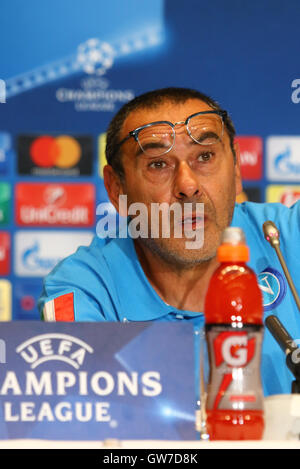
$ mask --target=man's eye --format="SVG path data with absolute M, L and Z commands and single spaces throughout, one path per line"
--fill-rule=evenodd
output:
M 167 166 L 165 161 L 159 160 L 158 161 L 154 161 L 150 163 L 149 162 L 149 167 L 153 169 L 163 169 Z
M 197 161 L 202 162 L 206 162 L 211 161 L 209 160 L 213 157 L 213 153 L 211 152 L 205 152 L 201 154 L 200 154 L 197 159 Z

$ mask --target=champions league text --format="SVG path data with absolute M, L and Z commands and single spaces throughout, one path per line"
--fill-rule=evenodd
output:
M 16 351 L 31 369 L 19 372 L 8 370 L 0 374 L 0 396 L 7 396 L 7 400 L 2 400 L 2 412 L 5 422 L 41 422 L 45 421 L 54 422 L 88 422 L 93 420 L 97 422 L 111 422 L 110 403 L 104 399 L 109 396 L 137 396 L 141 395 L 151 398 L 159 395 L 163 389 L 160 380 L 160 373 L 155 371 L 146 371 L 142 373 L 119 371 L 113 373 L 103 370 L 92 372 L 78 370 L 85 359 L 87 353 L 93 353 L 93 349 L 87 344 L 73 337 L 60 334 L 47 334 L 35 337 L 17 347 Z M 45 371 L 45 362 L 54 360 L 67 363 L 75 369 L 74 371 L 63 370 Z M 30 400 L 30 396 L 40 396 L 46 398 L 41 401 L 35 397 Z M 35 370 L 44 363 L 44 371 Z M 89 396 L 91 401 L 79 398 L 82 396 Z M 5 359 L 5 349 L 1 355 Z M 14 397 L 11 401 L 8 396 Z M 99 396 L 104 400 L 98 400 Z M 6 361 L 1 359 L 1 363 Z
M 100 422 L 109 422 L 111 419 L 109 402 L 102 401 L 90 402 L 68 402 L 68 397 L 70 393 L 82 396 L 93 394 L 102 397 L 109 396 L 114 392 L 119 396 L 131 395 L 136 396 L 140 393 L 145 396 L 154 397 L 160 394 L 162 390 L 159 373 L 151 371 L 143 373 L 140 377 L 135 373 L 118 372 L 115 376 L 105 371 L 100 371 L 89 376 L 87 372 L 81 371 L 77 373 L 67 371 L 55 372 L 46 371 L 37 376 L 36 372 L 30 371 L 25 372 L 25 384 L 22 385 L 14 371 L 8 371 L 0 383 L 0 396 L 7 396 L 66 396 L 67 401 L 61 401 L 55 406 L 46 401 L 38 404 L 29 400 L 23 400 L 18 403 L 7 401 L 3 402 L 3 413 L 5 422 L 12 422 L 57 421 L 66 422 L 76 420 L 80 422 L 86 422 L 93 420 Z

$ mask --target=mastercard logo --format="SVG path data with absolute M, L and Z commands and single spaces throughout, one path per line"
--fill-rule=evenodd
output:
M 70 168 L 78 164 L 81 158 L 82 154 L 81 146 L 75 138 L 67 135 L 63 135 L 55 137 L 45 135 L 36 138 L 31 144 L 29 150 L 29 154 L 31 159 L 36 166 L 47 168 L 55 167 L 65 169 Z

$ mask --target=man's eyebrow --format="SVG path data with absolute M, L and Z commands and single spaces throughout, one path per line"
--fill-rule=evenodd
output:
M 189 144 L 192 145 L 197 145 L 202 142 L 209 138 L 216 138 L 220 143 L 221 141 L 219 135 L 212 131 L 206 131 L 208 132 L 203 132 L 199 138 L 197 142 L 192 138 L 189 139 Z M 144 150 L 150 149 L 153 148 L 167 148 L 167 145 L 163 145 L 162 143 L 158 142 L 150 142 L 143 145 Z M 135 152 L 135 156 L 138 157 L 142 154 L 144 153 L 140 146 L 140 145 L 137 144 L 137 151 Z
M 162 143 L 156 142 L 149 142 L 143 146 L 144 150 L 150 149 L 153 148 L 166 148 L 169 146 L 165 145 L 160 144 Z M 136 150 L 135 156 L 137 157 L 144 153 L 140 146 L 138 144 L 137 152 Z
M 209 138 L 215 138 L 219 141 L 221 141 L 219 135 L 212 131 L 206 131 L 208 132 L 203 132 L 199 138 L 198 139 L 199 142 L 201 142 Z M 194 143 L 196 143 L 195 141 Z

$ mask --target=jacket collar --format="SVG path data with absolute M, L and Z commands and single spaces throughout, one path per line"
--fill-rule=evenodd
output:
M 119 313 L 121 321 L 147 321 L 156 320 L 170 314 L 193 317 L 201 315 L 203 313 L 194 313 L 190 311 L 185 311 L 179 310 L 165 303 L 156 292 L 151 285 L 144 272 L 138 259 L 132 238 L 128 236 L 125 238 L 117 238 L 109 241 L 104 250 L 104 255 L 115 285 L 121 309 Z

